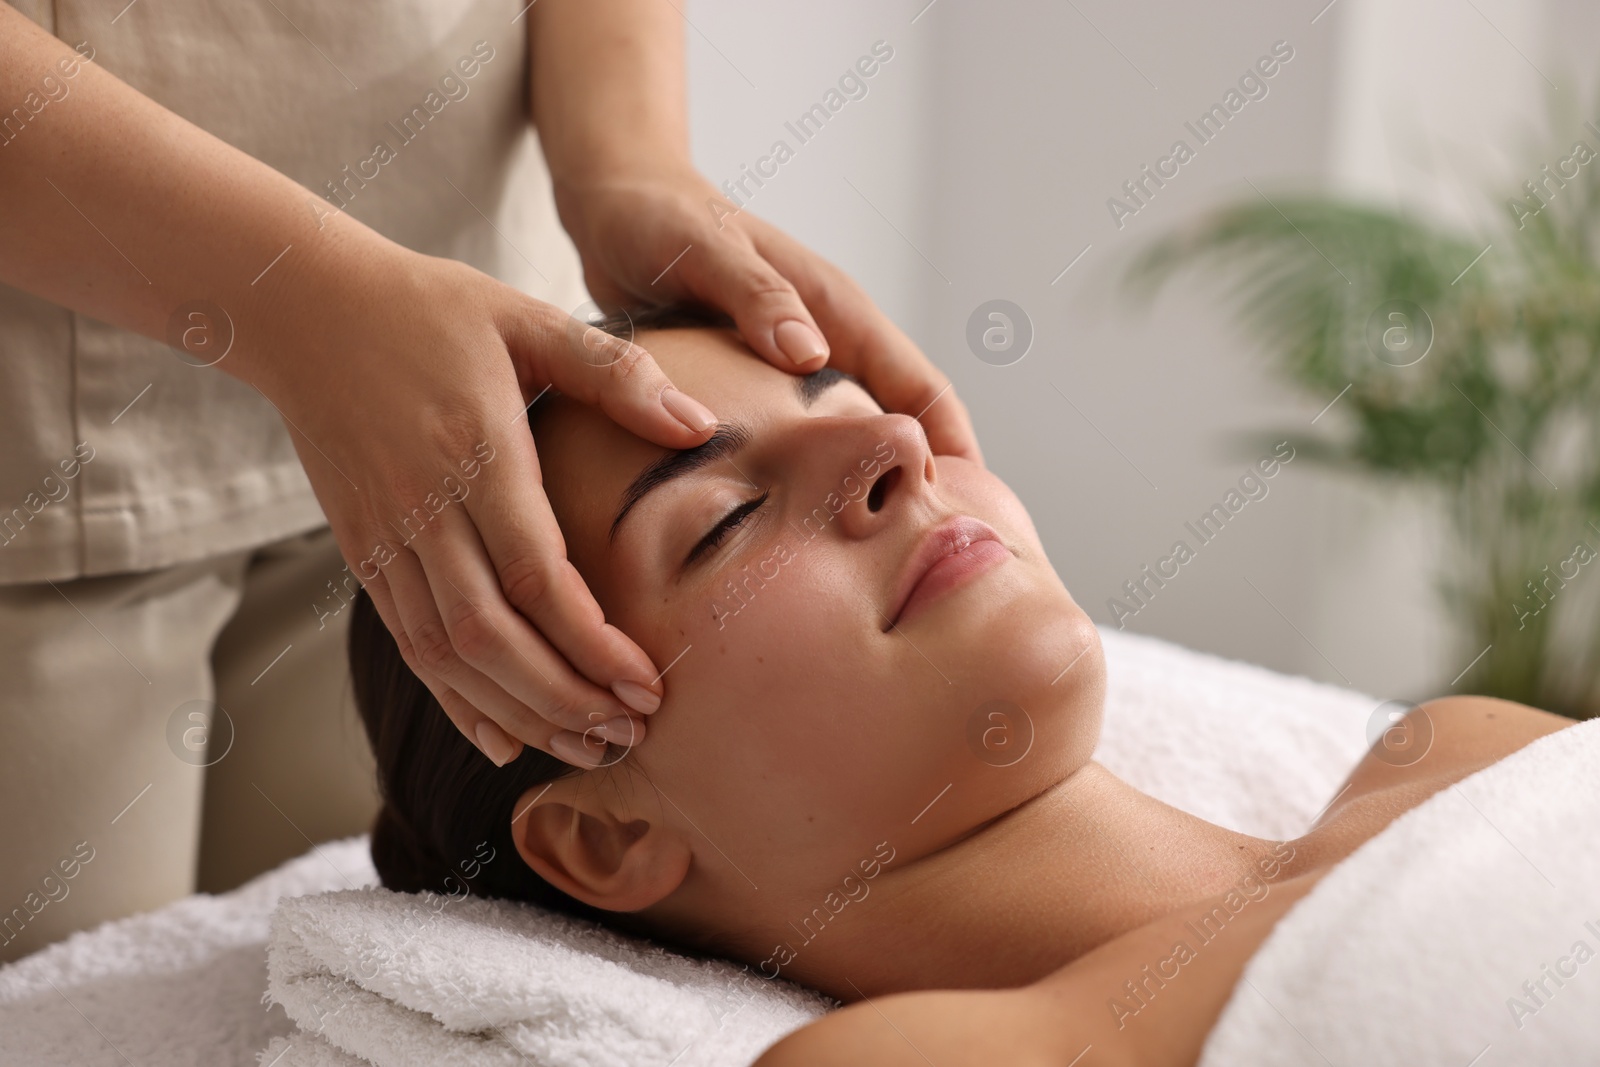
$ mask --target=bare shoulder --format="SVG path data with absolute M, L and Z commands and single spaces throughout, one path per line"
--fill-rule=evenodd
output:
M 1435 738 L 1444 744 L 1448 753 L 1488 759 L 1490 763 L 1542 736 L 1573 725 L 1574 720 L 1513 701 L 1488 696 L 1460 695 L 1437 698 L 1421 705 L 1411 714 L 1424 713 L 1439 725 Z
M 830 1014 L 778 1042 L 757 1061 L 755 1067 L 840 1067 L 870 1063 L 876 1067 L 924 1067 L 929 1061 L 944 1067 L 976 1067 L 999 1063 L 1021 1067 L 1062 1067 L 1058 1054 L 1063 1028 L 1072 1029 L 1070 1018 L 1047 1010 L 1050 1005 L 1034 986 L 1003 990 L 950 990 L 901 993 L 865 999 Z
M 1302 838 L 1301 870 L 1338 861 L 1398 816 L 1435 793 L 1495 763 L 1541 737 L 1575 724 L 1573 720 L 1512 701 L 1492 697 L 1463 695 L 1438 698 L 1419 704 L 1393 723 L 1347 778 L 1312 831 Z
M 1438 698 L 1419 704 L 1398 720 L 1379 738 L 1347 781 L 1352 793 L 1434 779 L 1458 780 L 1511 754 L 1538 738 L 1574 724 L 1572 720 L 1522 704 L 1494 697 L 1463 695 Z

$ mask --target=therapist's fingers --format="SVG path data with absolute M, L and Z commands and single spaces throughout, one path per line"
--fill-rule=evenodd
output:
M 542 488 L 538 458 L 524 418 L 513 418 L 474 448 L 479 462 L 471 491 L 439 515 L 438 526 L 410 543 L 421 569 L 389 566 L 395 600 L 419 662 L 512 737 L 540 747 L 544 729 L 535 716 L 570 731 L 601 732 L 617 744 L 642 735 L 630 714 L 650 714 L 662 703 L 661 675 L 645 652 L 606 620 L 582 578 L 566 557 L 565 541 Z M 673 449 L 703 443 L 716 423 L 706 408 L 674 389 L 643 348 L 631 345 L 614 354 L 573 328 L 586 325 L 552 307 L 502 287 L 503 302 L 493 308 L 496 328 L 525 394 L 535 398 L 547 385 L 599 406 L 630 431 Z M 554 753 L 572 762 L 574 750 Z
M 597 693 L 617 705 L 616 714 L 651 714 L 660 704 L 663 693 L 660 673 L 636 643 L 608 622 L 580 574 L 566 556 L 566 543 L 545 495 L 532 435 L 520 419 L 495 447 L 504 459 L 484 466 L 478 488 L 464 498 L 460 515 L 446 515 L 445 537 L 417 544 L 417 549 L 449 629 L 472 646 L 463 652 L 470 663 L 501 681 L 514 694 L 542 711 L 541 699 L 569 712 L 558 724 L 577 729 L 591 723 Z M 474 546 L 470 566 L 453 553 Z M 549 682 L 542 692 L 536 681 Z
M 762 255 L 743 230 L 731 224 L 717 228 L 708 225 L 705 236 L 688 250 L 675 269 L 681 284 L 698 300 L 729 313 L 748 346 L 776 367 L 787 371 L 808 373 L 822 367 L 830 356 L 830 346 L 808 303 L 787 276 Z
M 577 400 L 598 407 L 627 430 L 666 449 L 684 449 L 703 443 L 717 426 L 714 414 L 698 401 L 677 389 L 644 347 L 558 312 L 550 306 L 526 297 L 501 314 L 498 325 L 523 382 L 536 383 L 535 394 L 548 384 Z M 521 435 L 528 442 L 527 456 L 533 457 L 531 437 Z M 548 529 L 559 537 L 552 518 Z M 540 510 L 548 516 L 547 503 Z
M 583 707 L 557 712 L 546 707 L 536 714 L 492 680 L 451 654 L 437 635 L 442 630 L 419 559 L 401 551 L 385 568 L 389 584 L 383 598 L 373 596 L 373 604 L 389 603 L 394 622 L 379 608 L 408 667 L 426 685 L 455 726 L 494 763 L 503 766 L 522 752 L 523 741 L 577 766 L 596 766 L 607 742 L 627 746 L 643 741 L 646 726 L 592 693 Z
M 524 744 L 504 733 L 493 721 L 469 706 L 418 663 L 386 578 L 380 573 L 364 582 L 364 587 L 408 669 L 427 687 L 455 725 L 485 756 L 498 765 L 503 765 L 518 757 Z
M 430 691 L 454 726 L 465 736 L 493 763 L 503 767 L 518 758 L 524 749 L 524 743 L 505 733 L 493 720 L 482 714 L 474 705 L 414 661 L 413 651 L 404 638 L 404 628 L 397 614 L 385 615 L 396 611 L 385 590 L 383 603 L 389 606 L 379 611 L 392 635 L 400 635 L 397 644 L 409 668 Z M 533 747 L 556 754 L 571 765 L 593 768 L 605 762 L 603 739 L 596 738 L 592 729 L 581 733 L 564 730 L 548 724 L 532 730 L 540 739 Z M 379 597 L 373 596 L 374 605 L 380 603 Z M 375 584 L 368 583 L 369 592 Z
M 855 375 L 888 410 L 918 417 L 936 454 L 957 455 L 981 464 L 983 460 L 969 413 L 944 374 L 847 274 L 773 225 L 746 213 L 740 219 L 758 252 L 790 281 L 816 318 L 832 349 L 829 366 Z
M 606 740 L 598 736 L 594 728 L 581 733 L 562 730 L 552 730 L 547 742 L 533 747 L 554 755 L 571 765 L 587 769 L 611 765 L 620 761 L 620 757 L 610 755 Z M 464 724 L 476 719 L 483 721 L 470 703 L 447 687 L 435 694 L 447 715 L 457 727 L 466 732 Z M 490 756 L 491 761 L 503 766 L 520 755 L 523 745 L 508 738 L 508 743 L 515 743 L 511 759 L 503 760 Z M 637 734 L 642 739 L 643 731 L 641 726 Z
M 644 723 L 630 717 L 614 698 L 574 673 L 513 611 L 497 621 L 493 581 L 484 560 L 477 561 L 490 588 L 468 598 L 445 573 L 452 565 L 435 558 L 433 572 L 425 573 L 422 559 L 402 550 L 384 569 L 403 632 L 401 655 L 434 694 L 454 722 L 492 761 L 502 764 L 515 757 L 519 740 L 573 763 L 592 765 L 580 741 L 585 733 L 624 746 L 644 739 Z M 531 688 L 544 690 L 531 706 L 516 698 L 479 665 L 513 675 L 518 688 L 529 688 L 529 673 L 536 677 Z M 464 539 L 458 529 L 453 538 L 433 538 L 433 549 L 446 554 Z M 522 642 L 531 646 L 526 658 L 502 626 L 520 627 Z M 500 737 L 484 732 L 485 719 L 502 732 Z

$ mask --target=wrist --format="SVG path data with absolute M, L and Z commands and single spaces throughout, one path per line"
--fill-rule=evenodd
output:
M 685 154 L 668 156 L 635 157 L 611 167 L 595 167 L 552 175 L 552 193 L 562 225 L 576 242 L 587 228 L 590 217 L 597 210 L 605 210 L 601 202 L 618 193 L 646 190 L 692 190 L 698 195 L 702 190 L 706 196 L 716 196 L 716 191 Z
M 587 189 L 622 183 L 664 180 L 699 175 L 686 146 L 674 143 L 652 144 L 649 138 L 623 138 L 607 137 L 607 143 L 564 152 L 548 151 L 547 160 L 553 189 L 579 194 Z
M 235 335 L 233 352 L 218 365 L 280 406 L 303 374 L 304 356 L 325 351 L 320 343 L 331 333 L 330 318 L 354 313 L 364 302 L 362 291 L 391 290 L 409 274 L 405 261 L 424 258 L 338 211 L 307 215 L 311 222 L 291 243 L 287 252 L 247 289 L 237 307 L 228 309 Z

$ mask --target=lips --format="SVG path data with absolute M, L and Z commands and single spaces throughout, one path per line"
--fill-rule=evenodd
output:
M 1010 558 L 1010 553 L 1000 541 L 997 533 L 986 522 L 967 516 L 957 516 L 941 522 L 922 537 L 900 575 L 884 632 L 921 611 L 923 607 Z

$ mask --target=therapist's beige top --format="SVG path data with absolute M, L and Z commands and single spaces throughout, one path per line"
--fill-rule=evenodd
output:
M 457 258 L 568 312 L 585 299 L 577 255 L 557 221 L 527 102 L 527 0 L 136 0 L 123 9 L 124 0 L 11 0 L 13 6 L 70 45 L 86 42 L 95 62 L 154 100 L 307 187 L 331 211 L 342 203 L 328 191 L 337 180 L 347 212 L 402 245 L 427 254 Z M 215 368 L 195 368 L 164 345 L 0 285 L 0 584 L 149 569 L 282 539 L 326 522 L 278 413 L 259 393 Z M 51 109 L 72 105 L 69 79 L 40 110 L 30 125 L 47 126 Z M 103 240 L 87 225 L 61 236 L 63 256 L 78 242 Z M 372 163 L 379 141 L 394 153 L 387 163 Z M 270 264 L 249 262 L 238 269 L 254 276 Z

